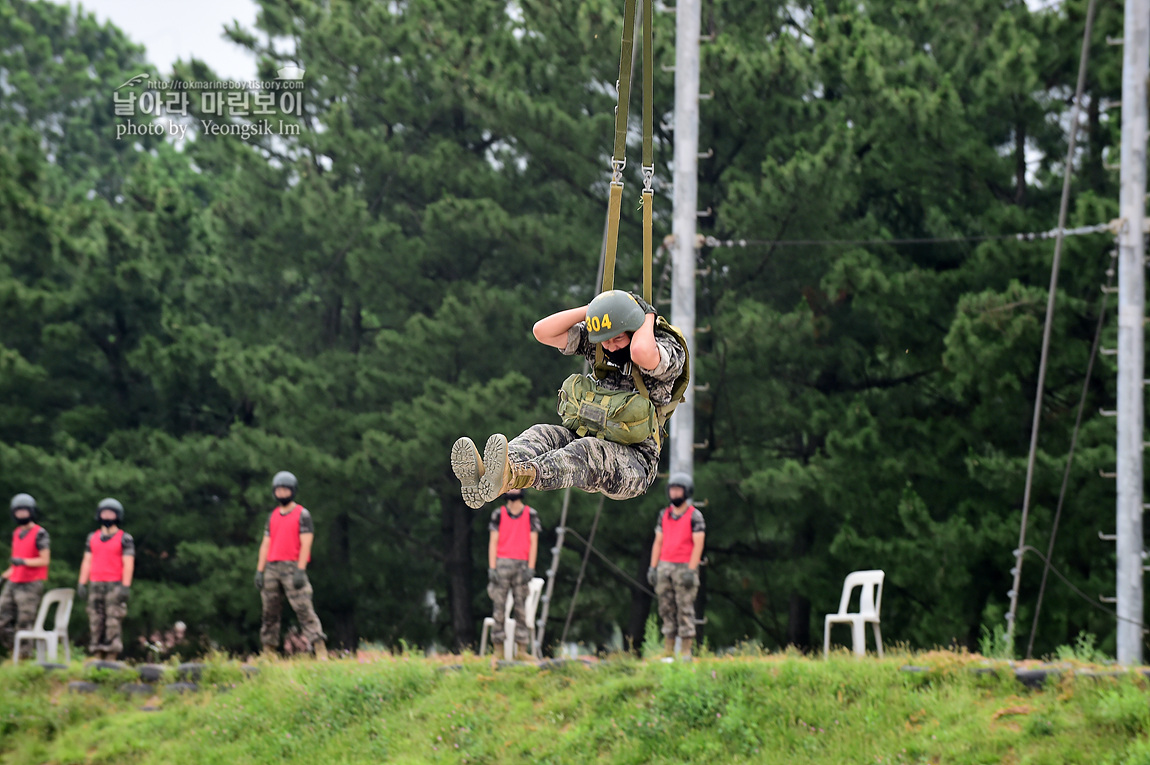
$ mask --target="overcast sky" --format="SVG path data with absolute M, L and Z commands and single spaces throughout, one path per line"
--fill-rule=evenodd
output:
M 94 13 L 101 22 L 110 21 L 125 32 L 132 41 L 146 47 L 148 59 L 164 74 L 170 73 L 175 60 L 196 57 L 205 62 L 222 78 L 253 80 L 257 72 L 254 56 L 222 37 L 222 29 L 236 19 L 244 27 L 251 28 L 256 20 L 257 6 L 249 0 L 83 0 L 82 5 L 86 12 Z

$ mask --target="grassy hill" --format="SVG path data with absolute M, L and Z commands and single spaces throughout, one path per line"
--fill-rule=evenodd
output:
M 241 765 L 265 763 L 553 763 L 730 762 L 858 764 L 901 763 L 1073 763 L 1150 765 L 1150 695 L 1145 678 L 1135 672 L 1119 677 L 1087 677 L 1066 673 L 1034 691 L 1021 685 L 1009 669 L 979 674 L 981 657 L 938 652 L 859 661 L 843 653 L 826 662 L 788 654 L 735 656 L 669 664 L 621 658 L 591 664 L 572 662 L 544 669 L 526 666 L 498 667 L 471 657 L 436 660 L 371 653 L 328 662 L 259 662 L 258 673 L 248 677 L 237 662 L 210 661 L 196 691 L 180 694 L 163 688 L 154 694 L 131 696 L 119 689 L 136 675 L 84 668 L 78 663 L 50 673 L 35 665 L 0 667 L 0 763 L 153 763 L 167 765 Z M 100 687 L 90 694 L 71 691 L 68 683 L 86 678 Z M 922 672 L 899 671 L 908 662 L 927 668 Z

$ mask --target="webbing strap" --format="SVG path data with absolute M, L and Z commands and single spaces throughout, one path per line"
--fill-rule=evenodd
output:
M 623 182 L 612 182 L 610 188 L 607 233 L 607 246 L 605 250 L 605 255 L 602 286 L 601 291 L 607 291 L 613 289 L 619 224 L 623 187 Z
M 646 168 L 653 168 L 653 44 L 653 0 L 643 0 L 643 133 L 642 166 Z
M 652 303 L 652 259 L 653 237 L 652 233 L 653 193 L 650 189 L 645 189 L 642 193 L 643 223 L 643 297 L 648 304 Z
M 626 0 L 624 14 L 624 26 L 622 35 L 619 79 L 617 84 L 618 96 L 615 124 L 614 160 L 621 163 L 625 161 L 632 55 L 634 43 L 635 0 Z

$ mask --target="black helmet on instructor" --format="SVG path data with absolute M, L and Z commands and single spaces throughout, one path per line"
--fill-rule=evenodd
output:
M 668 481 L 668 496 L 672 504 L 676 506 L 681 506 L 687 499 L 692 497 L 694 492 L 694 485 L 690 474 L 680 472 L 671 474 Z M 680 487 L 683 491 L 682 497 L 678 498 L 670 498 L 670 489 L 675 486 Z
M 275 494 L 275 490 L 282 487 L 290 489 L 290 494 L 287 498 L 282 498 L 276 495 L 277 501 L 282 505 L 287 506 L 294 500 L 298 489 L 298 480 L 295 475 L 287 471 L 281 471 L 276 473 L 273 479 L 273 494 Z
M 30 495 L 26 493 L 19 493 L 12 497 L 10 504 L 10 510 L 13 518 L 20 526 L 35 519 L 37 514 L 37 507 L 35 499 Z M 16 513 L 19 509 L 25 509 L 29 511 L 28 519 L 23 519 L 17 518 Z
M 616 337 L 626 332 L 635 332 L 642 328 L 647 311 L 631 293 L 621 290 L 608 290 L 597 295 L 586 308 L 586 326 L 591 343 L 601 343 Z
M 103 525 L 121 525 L 124 517 L 124 507 L 117 499 L 109 497 L 102 500 L 98 503 L 96 515 L 96 520 Z M 115 520 L 110 522 L 102 517 L 105 510 L 112 510 L 115 514 Z

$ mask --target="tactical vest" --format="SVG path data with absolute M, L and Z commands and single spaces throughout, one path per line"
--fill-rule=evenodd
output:
M 107 539 L 103 539 L 100 532 L 93 532 L 89 539 L 91 554 L 90 582 L 121 582 L 123 574 L 123 529 L 118 531 Z
M 19 528 L 13 532 L 12 543 L 12 557 L 27 559 L 32 559 L 40 557 L 40 551 L 36 546 L 36 539 L 41 527 L 34 523 L 30 525 L 25 535 L 21 537 Z M 13 565 L 9 580 L 14 583 L 23 583 L 46 580 L 48 576 L 48 566 L 33 567 L 24 565 Z
M 282 514 L 279 508 L 273 509 L 269 521 L 269 537 L 268 562 L 285 561 L 298 562 L 301 550 L 301 544 L 300 521 L 303 507 L 297 503 L 289 514 Z
M 684 395 L 690 380 L 690 359 L 686 340 L 681 331 L 659 316 L 656 320 L 656 327 L 671 335 L 682 346 L 685 355 L 683 369 L 673 384 L 669 403 L 660 406 L 653 403 L 638 367 L 632 363 L 630 372 L 637 391 L 614 391 L 603 388 L 592 377 L 578 373 L 569 376 L 563 383 L 558 394 L 558 411 L 563 425 L 581 437 L 589 435 L 625 445 L 633 445 L 653 437 L 660 449 L 667 421 L 677 406 L 685 400 Z M 602 379 L 609 370 L 603 361 L 602 346 L 596 348 L 595 378 Z
M 661 528 L 663 540 L 660 555 L 660 561 L 675 563 L 689 563 L 694 547 L 693 540 L 692 521 L 695 508 L 690 505 L 677 519 L 673 513 L 673 506 L 665 509 L 662 519 Z

